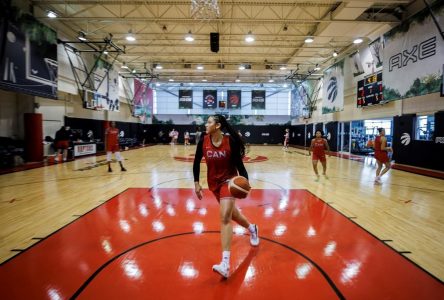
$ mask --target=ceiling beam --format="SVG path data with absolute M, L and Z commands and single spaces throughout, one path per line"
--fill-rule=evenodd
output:
M 186 5 L 190 6 L 191 4 L 189 0 L 178 1 L 176 0 L 153 0 L 149 1 L 143 0 L 130 0 L 128 1 L 114 0 L 41 0 L 32 0 L 31 4 L 41 4 L 62 5 L 66 4 L 71 5 L 89 5 L 93 4 L 112 5 L 143 5 L 147 4 L 152 5 Z M 278 0 L 278 1 L 269 0 L 259 1 L 233 1 L 219 0 L 220 5 L 262 6 L 293 6 L 316 7 L 329 7 L 332 5 L 331 1 L 324 0 L 298 1 L 291 0 L 287 1 Z M 376 1 L 372 1 L 376 4 L 406 4 L 410 2 L 410 0 L 380 0 Z M 343 2 L 370 2 L 367 0 L 344 0 Z
M 173 23 L 177 24 L 184 23 L 196 23 L 196 20 L 192 18 L 159 18 L 137 17 L 124 18 L 112 17 L 65 17 L 61 16 L 53 19 L 46 16 L 44 17 L 37 17 L 37 19 L 44 20 L 48 22 L 58 21 L 81 22 L 87 22 L 91 23 L 95 22 L 100 23 L 110 22 L 115 23 L 130 23 L 130 24 L 151 22 L 155 23 L 160 22 L 163 24 L 168 24 Z M 222 18 L 209 21 L 228 23 L 232 23 L 243 24 L 247 23 L 258 24 L 296 24 L 319 23 L 339 23 L 362 24 L 378 24 L 382 23 L 387 24 L 399 24 L 399 21 L 387 20 L 354 20 L 310 19 L 256 19 L 234 18 Z

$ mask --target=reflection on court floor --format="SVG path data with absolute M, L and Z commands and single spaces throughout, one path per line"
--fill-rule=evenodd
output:
M 0 266 L 1 295 L 2 299 L 64 299 L 72 297 L 82 299 L 336 299 L 437 299 L 444 294 L 444 288 L 441 282 L 427 273 L 306 190 L 253 190 L 248 198 L 236 202 L 245 215 L 260 226 L 261 243 L 258 248 L 250 248 L 246 229 L 234 225 L 231 276 L 226 282 L 210 269 L 220 258 L 220 245 L 218 204 L 207 189 L 203 201 L 196 199 L 193 189 L 143 189 L 131 188 L 81 217 Z

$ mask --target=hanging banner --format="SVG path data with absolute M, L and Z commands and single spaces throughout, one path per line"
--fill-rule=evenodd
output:
M 359 52 L 355 52 L 349 56 L 352 67 L 353 75 L 355 77 L 364 73 L 364 69 L 362 64 L 361 59 Z
M 312 93 L 313 88 L 308 81 L 304 81 L 296 85 L 291 91 L 291 108 L 290 115 L 291 119 L 301 118 L 301 117 L 305 118 L 309 118 L 309 97 Z
M 251 104 L 252 104 L 251 108 L 254 109 L 266 109 L 266 98 L 265 90 L 252 90 L 252 95 Z
M 97 89 L 96 96 L 98 100 L 98 107 L 104 110 L 113 111 L 119 111 L 120 107 L 119 99 L 118 94 L 118 72 L 114 69 L 112 65 L 103 59 L 99 59 L 97 62 L 97 66 L 95 70 L 92 74 L 94 77 L 94 84 Z
M 209 109 L 216 108 L 217 104 L 217 90 L 203 90 L 203 108 L 205 109 Z
M 149 87 L 148 83 L 134 78 L 134 108 L 133 112 L 134 116 L 139 117 L 143 123 L 147 123 L 148 120 L 151 119 L 153 92 L 153 90 Z
M 384 66 L 383 71 L 384 85 L 383 92 L 385 101 L 390 101 L 439 92 L 441 87 L 443 64 L 444 66 L 444 39 L 441 37 L 440 30 L 430 14 L 428 9 L 425 9 L 404 22 L 400 26 L 396 27 L 384 35 L 383 64 Z M 437 1 L 435 5 L 431 8 L 436 20 L 441 28 L 444 28 L 444 1 Z
M 192 109 L 193 107 L 193 101 L 192 97 L 193 95 L 193 91 L 191 90 L 179 90 L 179 109 Z
M 229 90 L 227 91 L 228 105 L 228 109 L 240 109 L 241 107 L 241 90 Z
M 323 92 L 322 113 L 324 114 L 331 113 L 343 110 L 344 96 L 344 60 L 342 60 L 335 64 L 326 70 L 324 71 L 323 86 Z
M 36 20 L 35 18 L 29 15 L 24 14 L 22 15 L 8 15 L 0 20 L 0 87 L 6 89 L 22 93 L 48 98 L 57 99 L 57 84 L 58 72 L 57 49 L 57 35 L 55 31 Z
M 370 43 L 369 45 L 369 49 L 373 58 L 373 62 L 374 62 L 376 68 L 378 68 L 382 66 L 383 62 L 383 57 L 382 59 L 383 53 L 383 43 L 381 42 L 381 38 L 377 38 L 377 39 Z

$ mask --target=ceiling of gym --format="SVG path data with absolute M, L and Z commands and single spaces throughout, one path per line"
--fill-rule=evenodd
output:
M 119 56 L 119 61 L 140 72 L 146 69 L 158 75 L 161 82 L 172 78 L 180 82 L 196 82 L 205 79 L 209 82 L 232 82 L 237 78 L 243 82 L 264 82 L 272 78 L 277 82 L 282 82 L 292 73 L 306 73 L 321 74 L 322 69 L 332 64 L 335 59 L 332 55 L 334 51 L 340 52 L 338 58 L 358 47 L 352 43 L 354 39 L 360 37 L 366 43 L 400 22 L 404 9 L 412 1 L 394 0 L 378 0 L 373 2 L 360 0 L 346 1 L 317 0 L 313 1 L 283 0 L 218 0 L 220 15 L 217 19 L 203 20 L 193 18 L 191 14 L 191 0 L 157 0 L 147 1 L 103 0 L 99 1 L 81 0 L 34 0 L 30 2 L 35 16 L 58 31 L 60 36 L 71 40 L 76 39 L 79 31 L 83 31 L 90 41 L 102 41 L 108 34 L 112 34 L 112 39 L 118 46 L 125 46 L 125 53 Z M 219 50 L 216 54 L 210 50 L 210 32 L 220 33 Z M 248 44 L 244 38 L 250 30 L 256 41 Z M 125 40 L 130 29 L 137 39 L 132 42 Z M 191 31 L 195 41 L 188 42 L 183 38 Z M 54 11 L 58 17 L 52 19 L 47 16 L 48 9 Z M 241 64 L 251 65 L 251 69 L 239 70 Z M 310 43 L 305 42 L 306 37 L 313 37 L 314 41 Z M 162 69 L 152 68 L 156 64 L 162 65 Z M 321 70 L 313 72 L 317 63 Z M 199 64 L 204 69 L 196 69 Z

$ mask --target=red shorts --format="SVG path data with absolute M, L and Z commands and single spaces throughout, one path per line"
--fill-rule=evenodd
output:
M 69 141 L 58 141 L 56 144 L 56 148 L 59 149 L 68 149 L 69 147 Z
M 219 203 L 220 201 L 220 199 L 227 198 L 232 198 L 234 199 L 229 190 L 228 186 L 228 182 L 226 182 L 222 184 L 218 186 L 218 187 L 216 190 L 212 191 L 216 198 Z
M 118 144 L 113 144 L 115 145 L 107 145 L 107 147 L 106 151 L 109 152 L 113 152 L 111 153 L 118 152 L 120 151 L 120 148 Z
M 389 162 L 389 158 L 387 152 L 383 151 L 379 152 L 375 152 L 375 156 L 374 154 L 375 159 L 382 163 L 386 163 Z
M 315 153 L 313 153 L 312 156 L 312 160 L 321 160 L 319 161 L 324 162 L 326 161 L 326 157 L 325 154 L 321 155 L 319 155 Z

